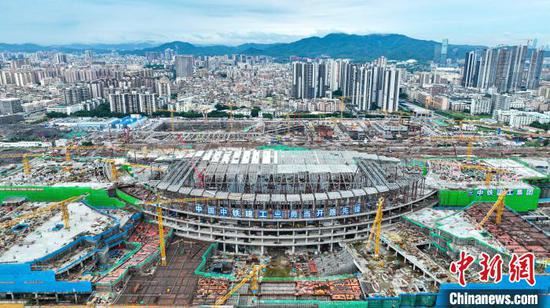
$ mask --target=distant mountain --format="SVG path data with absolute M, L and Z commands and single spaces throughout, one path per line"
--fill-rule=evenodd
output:
M 441 44 L 430 40 L 420 40 L 398 34 L 380 34 L 358 35 L 334 33 L 321 37 L 310 37 L 289 43 L 261 44 L 249 43 L 236 46 L 216 45 L 195 45 L 187 42 L 175 41 L 155 46 L 151 43 L 119 44 L 75 44 L 55 46 L 42 46 L 31 44 L 0 44 L 0 51 L 21 51 L 32 52 L 40 50 L 79 51 L 90 49 L 100 52 L 115 50 L 125 54 L 132 54 L 143 55 L 149 52 L 163 52 L 168 48 L 175 50 L 179 54 L 206 55 L 218 55 L 238 53 L 252 55 L 264 55 L 282 58 L 287 58 L 291 56 L 308 57 L 321 57 L 346 58 L 365 61 L 372 60 L 381 56 L 394 60 L 400 60 L 415 59 L 421 61 L 433 60 L 435 47 Z M 449 45 L 448 52 L 448 58 L 462 58 L 466 52 L 484 46 L 460 45 Z
M 287 58 L 291 56 L 308 57 L 319 57 L 348 58 L 356 60 L 372 60 L 382 56 L 395 60 L 416 59 L 420 61 L 427 61 L 433 59 L 435 47 L 441 44 L 434 41 L 414 39 L 401 34 L 379 34 L 361 35 L 339 34 L 334 33 L 321 37 L 310 37 L 289 43 L 265 44 L 254 44 L 250 43 L 232 47 L 222 45 L 208 46 L 199 46 L 184 42 L 177 41 L 164 44 L 156 47 L 139 50 L 127 51 L 127 53 L 145 54 L 147 52 L 161 52 L 168 48 L 175 50 L 180 54 L 207 55 L 216 55 L 238 53 L 253 55 L 264 55 L 282 58 Z M 448 52 L 448 58 L 462 58 L 466 52 L 483 46 L 459 45 L 449 45 Z
M 360 35 L 338 34 L 330 34 L 323 37 L 310 37 L 286 44 L 281 44 L 265 49 L 261 53 L 273 56 L 287 56 L 318 57 L 327 56 L 335 58 L 348 58 L 356 60 L 372 60 L 382 56 L 394 60 L 400 60 L 415 59 L 421 61 L 433 60 L 435 47 L 441 43 L 433 41 L 415 39 L 399 34 L 380 34 Z M 448 49 L 448 57 L 452 58 L 463 57 L 466 52 L 480 47 L 481 46 L 458 45 L 450 45 Z

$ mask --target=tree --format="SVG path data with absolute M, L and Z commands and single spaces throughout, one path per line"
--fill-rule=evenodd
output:
M 259 113 L 261 110 L 262 109 L 256 106 L 252 108 L 251 112 L 251 116 L 254 117 L 258 117 Z
M 535 128 L 546 130 L 550 130 L 550 123 L 544 123 L 544 124 L 537 121 L 536 121 L 532 123 L 528 126 Z

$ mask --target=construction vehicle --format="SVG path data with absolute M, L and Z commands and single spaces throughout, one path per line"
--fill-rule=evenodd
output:
M 0 226 L 1 229 L 5 229 L 10 228 L 14 226 L 27 219 L 41 216 L 45 213 L 49 213 L 59 209 L 61 209 L 65 229 L 70 229 L 69 217 L 68 204 L 79 201 L 88 195 L 81 195 L 66 199 L 62 201 L 56 202 L 47 206 L 39 208 L 27 214 L 24 214 L 8 221 L 1 223 Z
M 380 197 L 377 204 L 377 210 L 375 218 L 369 234 L 369 236 L 366 247 L 367 251 L 370 249 L 370 245 L 374 237 L 374 251 L 375 257 L 379 257 L 380 248 L 380 244 L 381 228 L 383 212 L 384 197 Z
M 254 265 L 252 269 L 248 275 L 246 276 L 228 292 L 228 293 L 221 297 L 217 299 L 215 303 L 215 307 L 218 307 L 225 304 L 227 300 L 245 284 L 250 280 L 256 280 L 256 285 L 257 283 L 259 274 L 266 266 L 262 264 L 258 265 Z
M 492 214 L 496 211 L 496 213 L 495 224 L 499 225 L 501 223 L 504 210 L 505 206 L 504 200 L 509 190 L 505 189 L 499 195 L 497 200 L 490 209 L 487 214 L 477 226 L 478 229 L 481 229 L 486 222 L 488 221 Z

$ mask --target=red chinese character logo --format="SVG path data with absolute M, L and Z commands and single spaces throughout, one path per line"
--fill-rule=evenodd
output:
M 481 253 L 481 258 L 480 265 L 483 267 L 479 274 L 480 276 L 480 281 L 488 282 L 491 277 L 494 281 L 494 283 L 499 283 L 502 278 L 502 268 L 503 262 L 502 257 L 498 254 L 494 255 L 492 259 L 487 253 Z
M 533 253 L 525 253 L 519 257 L 515 254 L 512 254 L 512 257 L 509 263 L 509 282 L 518 282 L 525 279 L 530 286 L 534 286 L 536 281 L 535 280 L 534 266 L 535 264 L 535 257 Z
M 461 251 L 460 255 L 460 259 L 457 261 L 452 262 L 450 265 L 450 272 L 454 274 L 458 274 L 458 276 L 459 284 L 464 287 L 466 284 L 465 276 L 465 272 L 471 265 L 474 261 L 474 257 L 468 254 L 464 251 Z

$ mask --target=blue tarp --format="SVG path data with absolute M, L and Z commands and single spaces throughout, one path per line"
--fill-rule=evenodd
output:
M 92 293 L 92 285 L 90 281 L 78 281 L 74 282 L 56 281 L 55 274 L 53 270 L 39 271 L 31 271 L 31 265 L 27 263 L 21 264 L 0 264 L 0 293 Z

